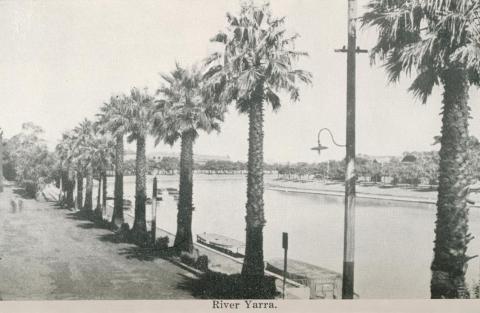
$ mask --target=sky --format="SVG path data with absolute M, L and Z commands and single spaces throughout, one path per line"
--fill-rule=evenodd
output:
M 160 74 L 173 70 L 175 62 L 188 66 L 203 59 L 216 48 L 209 39 L 226 25 L 226 12 L 238 12 L 240 0 L 157 0 L 153 1 L 87 0 L 42 1 L 0 1 L 0 95 L 1 103 L 0 125 L 7 138 L 20 131 L 22 122 L 31 121 L 42 127 L 49 146 L 54 147 L 63 132 L 74 127 L 84 118 L 94 118 L 100 107 L 113 93 L 128 92 L 131 87 L 148 87 L 152 94 L 161 83 Z M 267 162 L 314 162 L 343 158 L 345 150 L 332 145 L 327 133 L 322 133 L 322 143 L 331 147 L 320 155 L 309 149 L 316 144 L 317 131 L 325 126 L 331 129 L 337 142 L 345 143 L 346 69 L 346 54 L 333 52 L 347 43 L 347 0 L 271 0 L 273 15 L 286 17 L 287 31 L 301 34 L 295 48 L 309 53 L 309 57 L 299 62 L 298 67 L 313 73 L 313 85 L 301 87 L 300 102 L 294 103 L 284 96 L 281 110 L 273 114 L 270 108 L 266 109 L 264 156 Z M 398 155 L 405 151 L 423 151 L 432 150 L 433 137 L 440 134 L 441 89 L 437 87 L 427 103 L 423 104 L 406 91 L 411 79 L 405 77 L 399 84 L 389 85 L 380 64 L 372 66 L 367 54 L 357 56 L 357 153 L 375 155 Z M 247 160 L 248 118 L 231 107 L 220 132 L 211 134 L 201 133 L 194 147 L 195 153 L 228 156 L 233 160 Z M 478 90 L 471 89 L 472 118 L 470 132 L 480 138 Z M 359 30 L 358 45 L 369 50 L 375 44 L 375 31 Z M 146 152 L 179 151 L 179 143 L 172 147 L 160 144 L 155 148 L 150 137 Z M 359 0 L 359 13 L 367 0 Z

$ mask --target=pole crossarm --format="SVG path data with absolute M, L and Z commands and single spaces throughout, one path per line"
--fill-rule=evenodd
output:
M 338 53 L 346 53 L 348 52 L 348 48 L 347 50 L 346 46 L 344 46 L 340 49 L 335 49 L 334 51 Z M 355 53 L 368 53 L 368 50 L 366 49 L 361 49 L 361 48 L 357 46 L 355 50 Z

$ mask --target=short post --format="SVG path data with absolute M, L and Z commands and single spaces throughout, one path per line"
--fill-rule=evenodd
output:
M 286 293 L 286 285 L 287 265 L 287 261 L 288 241 L 288 233 L 284 232 L 282 234 L 282 246 L 284 250 L 284 262 L 283 281 L 283 299 L 285 299 Z
M 153 245 L 155 245 L 156 235 L 156 220 L 157 200 L 157 177 L 154 177 L 153 182 L 152 201 L 152 218 L 151 225 L 152 239 Z

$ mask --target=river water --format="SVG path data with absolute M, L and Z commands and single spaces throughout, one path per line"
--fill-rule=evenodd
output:
M 429 298 L 430 268 L 433 252 L 435 205 L 407 203 L 394 201 L 363 199 L 357 199 L 356 215 L 355 290 L 362 298 Z M 264 229 L 264 258 L 283 257 L 281 238 L 283 232 L 289 232 L 289 257 L 331 269 L 341 273 L 343 249 L 343 197 L 265 190 L 265 214 L 267 223 Z M 242 176 L 219 176 L 198 174 L 194 178 L 194 192 L 193 233 L 212 232 L 222 234 L 238 240 L 245 241 L 245 224 L 246 178 Z M 157 226 L 175 234 L 176 224 L 176 203 L 171 197 L 165 197 L 158 208 L 157 219 Z M 473 207 L 470 211 L 470 232 L 477 238 L 480 234 L 480 209 Z M 466 280 L 470 283 L 479 278 L 479 262 L 477 258 L 470 261 Z M 178 187 L 178 176 L 159 176 L 158 188 Z M 124 177 L 125 197 L 134 199 L 134 177 Z M 480 251 L 479 239 L 475 238 L 470 244 L 468 254 L 475 255 Z M 147 178 L 148 195 L 151 196 L 153 176 Z M 113 196 L 113 179 L 109 177 L 108 194 Z M 151 218 L 150 211 L 147 207 L 147 220 Z

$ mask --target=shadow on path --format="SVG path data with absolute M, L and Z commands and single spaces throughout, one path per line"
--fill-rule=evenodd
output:
M 117 244 L 129 244 L 133 246 L 120 249 L 119 255 L 125 256 L 128 259 L 136 259 L 142 261 L 152 261 L 158 258 L 167 260 L 176 254 L 173 248 L 168 247 L 168 242 L 161 242 L 161 238 L 158 238 L 156 248 L 151 243 L 140 243 L 134 240 L 130 230 L 126 229 L 114 229 L 108 221 L 100 219 L 93 211 L 85 211 L 85 210 L 67 214 L 67 218 L 78 221 L 85 222 L 77 224 L 76 226 L 83 229 L 101 229 L 111 231 L 108 233 L 102 234 L 97 237 L 99 241 Z M 149 233 L 146 235 L 150 236 L 152 234 Z

